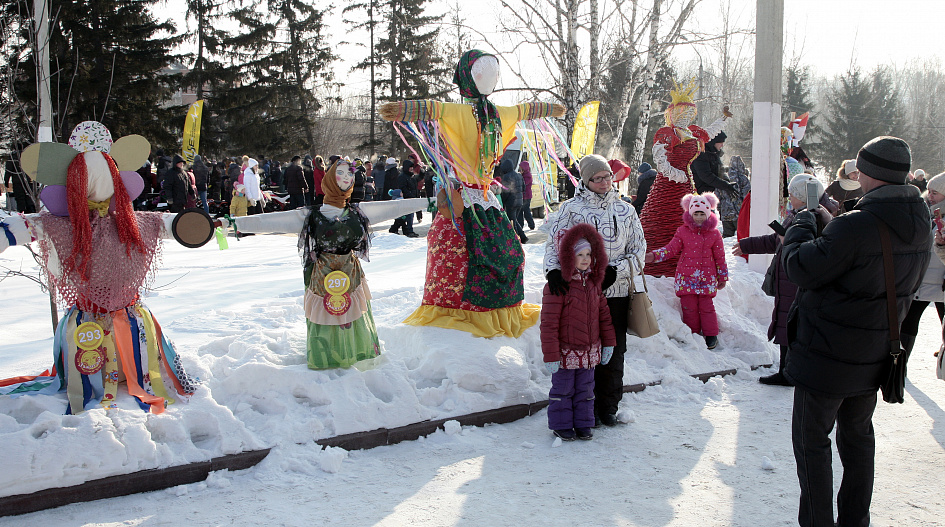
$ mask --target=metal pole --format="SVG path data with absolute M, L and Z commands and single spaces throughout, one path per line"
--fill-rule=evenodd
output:
M 37 137 L 37 142 L 53 142 L 52 125 L 52 117 L 49 72 L 49 12 L 48 0 L 34 0 L 34 14 L 35 38 L 39 59 L 37 63 L 37 77 L 39 101 L 39 123 Z
M 756 0 L 756 47 L 754 81 L 754 88 L 751 209 L 750 214 L 750 236 L 767 235 L 770 231 L 767 225 L 771 220 L 777 218 L 780 171 L 780 154 L 779 145 L 780 135 L 783 33 L 784 0 Z M 753 255 L 749 260 L 749 268 L 764 273 L 770 257 Z

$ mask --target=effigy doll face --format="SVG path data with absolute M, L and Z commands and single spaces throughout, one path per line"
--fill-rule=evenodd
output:
M 354 180 L 354 176 L 350 169 L 350 165 L 346 163 L 341 163 L 337 165 L 335 176 L 339 189 L 346 192 L 352 185 Z
M 499 78 L 499 66 L 498 59 L 493 56 L 483 56 L 475 60 L 471 68 L 471 72 L 477 89 L 481 95 L 487 96 L 494 92 L 496 86 Z
M 670 109 L 672 125 L 679 128 L 686 128 L 694 122 L 697 113 L 696 106 L 693 104 L 680 103 Z

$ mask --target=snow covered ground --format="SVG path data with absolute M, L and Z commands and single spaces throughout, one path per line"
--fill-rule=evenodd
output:
M 798 493 L 790 437 L 791 389 L 760 386 L 751 366 L 776 361 L 776 348 L 764 340 L 772 303 L 760 291 L 761 277 L 731 257 L 732 283 L 716 299 L 722 331 L 720 348 L 711 351 L 681 323 L 671 279 L 647 280 L 663 332 L 648 340 L 630 338 L 625 384 L 663 380 L 663 384 L 623 398 L 620 427 L 599 430 L 593 442 L 557 444 L 548 431 L 545 412 L 511 424 L 466 429 L 452 424 L 425 439 L 364 451 L 319 448 L 315 439 L 546 399 L 551 378 L 542 365 L 537 326 L 518 338 L 477 339 L 460 332 L 399 324 L 421 301 L 426 241 L 389 234 L 379 227 L 365 270 L 374 296 L 373 309 L 384 353 L 349 370 L 315 372 L 305 368 L 301 273 L 293 236 L 257 236 L 231 242 L 227 252 L 211 246 L 190 250 L 168 241 L 156 287 L 144 299 L 177 347 L 188 370 L 204 382 L 189 404 L 172 405 L 162 416 L 144 414 L 124 396 L 121 411 L 64 416 L 65 397 L 0 397 L 0 497 L 149 468 L 177 465 L 250 449 L 274 447 L 267 459 L 253 469 L 212 474 L 208 481 L 158 492 L 82 504 L 1 520 L 2 524 L 236 524 L 293 525 L 520 525 L 794 525 Z M 929 309 L 911 365 L 906 405 L 879 405 L 874 421 L 879 439 L 873 525 L 938 525 L 945 506 L 940 483 L 945 461 L 945 383 L 936 379 L 931 355 L 940 337 Z M 0 287 L 0 377 L 38 373 L 51 365 L 51 336 L 47 299 L 29 279 L 8 277 Z M 526 301 L 540 302 L 542 245 L 526 246 Z M 36 268 L 24 247 L 0 253 L 0 266 L 34 272 Z M 737 367 L 739 374 L 702 383 L 687 375 Z

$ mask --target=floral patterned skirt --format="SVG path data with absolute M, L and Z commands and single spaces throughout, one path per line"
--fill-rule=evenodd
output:
M 540 306 L 522 303 L 524 296 L 523 276 L 524 252 L 510 222 L 500 209 L 475 207 L 464 209 L 461 221 L 454 225 L 450 216 L 438 213 L 427 236 L 428 244 L 426 277 L 422 304 L 404 323 L 415 325 L 433 326 L 466 331 L 480 337 L 507 336 L 516 337 L 539 321 Z
M 465 208 L 458 230 L 448 215 L 438 214 L 428 234 L 428 255 L 423 304 L 479 312 L 518 305 L 524 298 L 523 278 L 524 252 L 510 223 L 503 212 L 494 208 L 485 210 L 476 204 L 473 208 Z

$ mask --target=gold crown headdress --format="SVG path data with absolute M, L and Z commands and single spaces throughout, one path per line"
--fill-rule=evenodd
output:
M 670 107 L 682 104 L 687 105 L 694 105 L 693 98 L 693 92 L 697 89 L 697 84 L 695 78 L 693 78 L 685 85 L 681 85 L 673 81 L 674 88 L 670 91 L 671 101 Z

